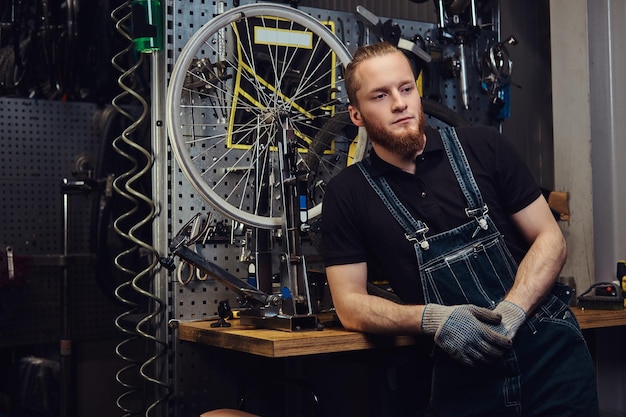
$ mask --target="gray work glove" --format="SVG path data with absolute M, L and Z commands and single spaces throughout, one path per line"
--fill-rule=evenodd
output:
M 497 327 L 498 331 L 512 340 L 518 330 L 525 321 L 526 319 L 526 313 L 522 308 L 511 302 L 504 300 L 499 303 L 492 312 L 500 314 L 502 318 L 500 325 Z
M 434 341 L 440 348 L 452 357 L 465 364 L 473 366 L 492 362 L 501 357 L 512 345 L 512 338 L 503 334 L 503 329 L 497 330 L 501 325 L 502 316 L 498 313 L 485 308 L 472 305 L 444 306 L 437 304 L 429 303 L 425 307 L 422 319 L 422 333 L 434 336 Z

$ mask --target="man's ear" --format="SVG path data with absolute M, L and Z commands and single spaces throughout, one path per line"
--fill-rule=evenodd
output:
M 348 108 L 349 114 L 352 121 L 357 127 L 362 127 L 364 126 L 361 115 L 358 109 L 351 105 L 349 105 Z

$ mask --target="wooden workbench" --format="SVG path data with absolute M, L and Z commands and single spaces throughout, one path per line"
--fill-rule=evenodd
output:
M 590 329 L 604 328 L 609 327 L 626 326 L 626 309 L 622 310 L 601 310 L 587 309 L 583 310 L 579 308 L 572 308 L 583 330 Z
M 382 347 L 411 345 L 415 343 L 417 336 L 383 337 L 348 331 L 340 327 L 327 327 L 322 330 L 311 330 L 296 332 L 264 329 L 247 326 L 240 326 L 238 318 L 229 321 L 233 326 L 216 328 L 210 326 L 216 321 L 179 321 L 178 336 L 180 340 L 199 343 L 253 354 L 268 357 L 286 357 L 371 349 Z M 626 310 L 582 310 L 578 308 L 572 308 L 583 330 L 626 325 Z

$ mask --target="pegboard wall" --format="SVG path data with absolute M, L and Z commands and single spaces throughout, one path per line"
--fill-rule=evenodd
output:
M 94 106 L 81 104 L 1 98 L 0 103 L 0 137 L 2 141 L 0 175 L 3 181 L 2 218 L 2 244 L 11 244 L 17 252 L 37 254 L 48 254 L 59 253 L 62 236 L 61 184 L 64 178 L 70 178 L 85 163 L 94 165 L 99 138 L 94 123 Z M 74 242 L 78 236 L 85 236 L 79 216 L 72 231 Z
M 81 193 L 68 195 L 68 255 L 75 255 L 75 259 L 64 262 L 61 256 L 64 252 L 64 208 L 62 186 L 64 179 L 73 179 L 82 172 L 94 169 L 100 147 L 100 133 L 97 121 L 101 110 L 96 104 L 0 98 L 0 177 L 2 182 L 0 208 L 0 238 L 3 252 L 7 246 L 12 247 L 18 265 L 27 265 L 31 272 L 12 285 L 0 289 L 0 346 L 57 342 L 60 336 L 62 283 L 64 273 L 68 273 L 71 297 L 69 309 L 81 313 L 72 317 L 72 327 L 75 340 L 96 338 L 112 334 L 115 330 L 112 320 L 116 308 L 106 297 L 94 278 L 94 263 L 89 251 L 89 242 L 94 196 Z

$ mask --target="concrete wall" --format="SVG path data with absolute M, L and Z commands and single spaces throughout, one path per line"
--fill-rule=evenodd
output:
M 590 92 L 587 15 L 587 0 L 550 0 L 551 18 L 552 82 L 554 153 L 559 156 L 555 159 L 555 188 L 570 192 L 570 206 L 571 220 L 562 227 L 567 239 L 569 256 L 562 275 L 575 277 L 579 293 L 590 286 L 595 280 L 594 273 L 594 243 L 592 190 Z

